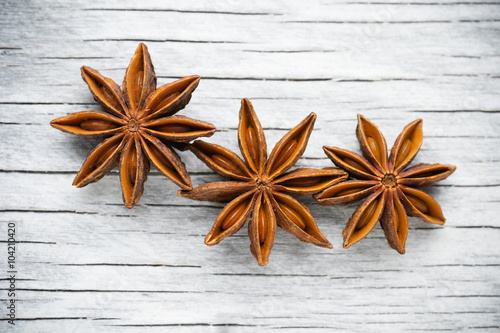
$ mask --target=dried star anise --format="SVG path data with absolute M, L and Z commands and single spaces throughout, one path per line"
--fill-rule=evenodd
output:
M 345 170 L 357 180 L 350 180 L 333 186 L 313 196 L 321 205 L 348 205 L 367 197 L 352 215 L 343 231 L 344 248 L 348 248 L 366 236 L 379 220 L 390 246 L 403 255 L 405 251 L 405 243 L 408 232 L 408 223 L 407 216 L 417 217 L 427 223 L 444 224 L 445 220 L 440 205 L 428 194 L 415 188 L 428 186 L 451 175 L 457 168 L 452 165 L 430 164 L 421 163 L 404 170 L 412 161 L 418 152 L 423 139 L 422 120 L 417 119 L 406 126 L 396 140 L 391 150 L 389 158 L 387 158 L 387 147 L 385 139 L 377 126 L 358 114 L 358 124 L 356 132 L 362 153 L 364 157 L 350 151 L 334 147 L 323 147 L 326 154 L 337 166 Z
M 119 164 L 120 178 L 124 202 L 127 208 L 132 208 L 140 199 L 151 163 L 163 174 L 183 189 L 192 189 L 191 180 L 180 158 L 172 148 L 203 136 L 211 136 L 215 131 L 215 127 L 211 124 L 182 116 L 173 116 L 187 105 L 200 80 L 200 76 L 189 76 L 162 86 L 156 89 L 156 76 L 146 45 L 140 43 L 127 69 L 123 83 L 123 92 L 114 81 L 101 75 L 98 71 L 85 66 L 81 68 L 83 80 L 87 83 L 96 101 L 102 106 L 105 111 L 87 111 L 74 113 L 51 121 L 51 125 L 59 130 L 87 138 L 108 137 L 91 152 L 74 180 L 73 185 L 82 187 L 99 180 L 107 173 Z
M 330 167 L 322 169 L 302 168 L 286 173 L 300 158 L 304 152 L 317 115 L 312 113 L 282 138 L 276 145 L 268 158 L 266 140 L 260 123 L 251 104 L 247 99 L 243 99 L 239 117 L 238 137 L 240 149 L 245 161 L 229 150 L 221 146 L 197 140 L 191 146 L 192 152 L 218 174 L 231 179 L 231 181 L 207 183 L 188 191 L 179 191 L 179 195 L 195 200 L 218 202 L 230 202 L 219 214 L 211 230 L 204 240 L 207 245 L 215 245 L 227 237 L 237 232 L 251 215 L 249 226 L 250 250 L 261 266 L 266 265 L 274 242 L 277 225 L 301 240 L 318 246 L 331 248 L 332 246 L 319 229 L 308 208 L 292 197 L 282 193 L 303 194 L 312 194 L 348 178 L 347 174 L 339 169 Z

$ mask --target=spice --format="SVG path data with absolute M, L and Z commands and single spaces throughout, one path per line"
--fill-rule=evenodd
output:
M 204 240 L 207 245 L 214 245 L 238 231 L 251 215 L 249 226 L 250 250 L 261 266 L 266 265 L 274 242 L 277 225 L 301 240 L 318 246 L 332 248 L 331 244 L 321 232 L 307 207 L 292 197 L 283 193 L 302 194 L 314 194 L 347 178 L 347 174 L 339 169 L 335 168 L 314 169 L 310 168 L 302 168 L 286 173 L 300 158 L 304 152 L 317 115 L 312 113 L 282 138 L 276 145 L 268 158 L 266 141 L 262 127 L 251 104 L 247 99 L 243 99 L 239 117 L 238 138 L 240 148 L 244 161 L 233 152 L 221 146 L 197 140 L 191 145 L 191 151 L 214 171 L 231 180 L 205 184 L 188 191 L 179 191 L 179 195 L 195 200 L 218 202 L 230 202 L 219 214 L 211 230 Z
M 445 220 L 440 205 L 428 194 L 415 188 L 428 186 L 451 175 L 457 168 L 452 165 L 430 164 L 418 164 L 405 170 L 419 151 L 423 139 L 422 120 L 417 119 L 406 126 L 396 140 L 388 158 L 385 138 L 376 126 L 361 115 L 358 115 L 357 137 L 364 157 L 350 151 L 334 147 L 323 147 L 326 154 L 334 164 L 347 171 L 351 177 L 356 178 L 333 186 L 313 196 L 321 205 L 348 205 L 367 197 L 349 220 L 343 232 L 344 242 L 343 247 L 347 248 L 364 238 L 372 229 L 379 220 L 389 245 L 400 253 L 404 254 L 408 228 L 407 216 L 417 217 L 427 223 L 444 224 Z
M 140 43 L 127 69 L 123 83 L 123 90 L 112 80 L 101 75 L 98 71 L 85 66 L 81 68 L 83 78 L 97 102 L 103 107 L 104 111 L 87 111 L 74 113 L 51 121 L 51 125 L 59 130 L 87 138 L 96 138 L 107 137 L 90 154 L 74 180 L 73 185 L 83 187 L 100 179 L 119 164 L 121 186 L 126 207 L 131 208 L 138 202 L 144 190 L 144 186 L 151 163 L 161 173 L 183 189 L 192 189 L 191 181 L 184 164 L 171 146 L 182 144 L 203 136 L 212 136 L 216 128 L 211 124 L 175 114 L 187 105 L 200 80 L 200 76 L 189 76 L 162 86 L 156 89 L 156 77 L 147 47 Z

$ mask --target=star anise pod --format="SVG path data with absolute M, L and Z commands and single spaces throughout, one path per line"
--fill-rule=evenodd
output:
M 157 170 L 183 189 L 192 189 L 191 181 L 184 164 L 172 147 L 182 144 L 203 136 L 210 136 L 216 131 L 215 127 L 211 124 L 175 114 L 187 105 L 200 80 L 200 76 L 189 76 L 157 88 L 154 70 L 146 45 L 140 43 L 127 69 L 123 83 L 123 90 L 112 80 L 101 75 L 98 71 L 86 66 L 81 67 L 83 80 L 87 83 L 94 98 L 105 111 L 91 111 L 77 112 L 51 121 L 51 125 L 59 130 L 87 138 L 108 137 L 90 153 L 73 182 L 75 186 L 82 187 L 99 180 L 107 173 L 119 164 L 120 178 L 124 203 L 130 209 L 140 200 L 151 162 Z
M 356 134 L 364 157 L 353 152 L 335 147 L 323 147 L 326 154 L 337 166 L 347 171 L 355 180 L 350 180 L 333 186 L 313 196 L 321 205 L 348 205 L 367 197 L 353 214 L 343 231 L 344 248 L 348 248 L 365 237 L 379 220 L 390 246 L 403 255 L 405 251 L 405 243 L 408 232 L 408 223 L 407 216 L 417 217 L 427 223 L 444 224 L 445 220 L 440 205 L 428 194 L 415 188 L 428 186 L 451 175 L 457 168 L 452 165 L 430 164 L 418 164 L 405 170 L 415 157 L 419 150 L 423 139 L 422 120 L 417 119 L 406 126 L 396 140 L 391 150 L 389 158 L 387 158 L 387 147 L 385 139 L 378 127 L 359 114 Z
M 192 152 L 218 174 L 230 179 L 230 181 L 208 183 L 187 191 L 179 191 L 179 195 L 195 200 L 218 202 L 230 202 L 219 214 L 211 230 L 205 239 L 205 243 L 211 247 L 239 230 L 251 215 L 251 220 L 248 227 L 251 252 L 261 266 L 266 265 L 275 239 L 276 224 L 301 240 L 318 246 L 332 248 L 331 244 L 321 232 L 307 207 L 292 197 L 283 193 L 300 194 L 312 194 L 348 178 L 347 174 L 339 169 L 330 167 L 322 169 L 302 168 L 286 173 L 300 158 L 304 152 L 317 115 L 312 113 L 282 138 L 276 145 L 268 158 L 266 141 L 262 127 L 251 104 L 247 99 L 243 99 L 239 116 L 238 139 L 240 148 L 244 161 L 233 152 L 221 146 L 197 140 L 191 146 Z

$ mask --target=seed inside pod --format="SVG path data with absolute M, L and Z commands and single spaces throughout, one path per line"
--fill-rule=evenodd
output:
M 109 145 L 107 148 L 100 153 L 94 162 L 94 167 L 97 168 L 100 166 L 106 161 L 116 148 L 118 146 L 114 145 Z
M 259 162 L 258 147 L 258 143 L 255 131 L 253 127 L 248 127 L 245 134 L 246 136 L 246 142 L 248 149 L 253 161 L 254 161 L 258 164 Z M 256 165 L 257 168 L 259 166 L 257 165 Z
M 218 154 L 215 154 L 211 156 L 211 157 L 214 162 L 214 163 L 231 172 L 238 175 L 244 176 L 244 173 L 230 160 L 226 157 L 222 155 Z
M 287 216 L 289 220 L 290 220 L 301 229 L 303 230 L 307 227 L 306 226 L 301 216 L 293 209 L 287 205 L 281 203 L 280 207 L 285 215 Z
M 135 184 L 137 172 L 137 152 L 135 148 L 135 147 L 131 149 L 131 155 L 128 164 L 128 173 L 129 179 L 131 184 Z
M 347 164 L 353 167 L 354 168 L 364 172 L 367 173 L 371 174 L 365 167 L 358 162 L 350 158 L 344 158 L 343 161 Z
M 322 179 L 320 178 L 322 177 L 302 177 L 300 178 L 292 179 L 285 181 L 281 183 L 283 186 L 292 187 L 311 187 L 316 185 L 320 183 Z
M 406 195 L 408 199 L 416 209 L 425 214 L 426 213 L 428 212 L 428 207 L 424 201 L 419 198 L 410 195 Z
M 245 209 L 247 205 L 247 203 L 246 202 L 242 202 L 229 213 L 226 216 L 222 224 L 221 223 L 221 228 L 222 230 L 226 230 L 233 226 L 241 216 Z
M 258 217 L 259 242 L 261 243 L 261 244 L 265 242 L 267 235 L 267 228 L 265 214 L 263 207 L 261 206 L 259 210 Z
M 154 110 L 157 111 L 161 110 L 162 109 L 169 104 L 176 98 L 181 94 L 178 92 L 174 92 L 169 95 L 165 97 L 162 98 L 160 103 L 159 103 L 154 106 Z
M 101 98 L 106 102 L 110 104 L 113 108 L 119 111 L 122 111 L 122 108 L 120 104 L 116 98 L 111 90 L 107 88 L 107 86 L 101 84 L 96 82 L 98 86 L 99 91 L 102 96 Z
M 170 162 L 160 150 L 153 145 L 149 145 L 150 151 L 149 153 L 153 156 L 150 156 L 151 160 L 157 165 L 166 167 L 170 169 L 174 169 L 173 165 Z
M 335 194 L 335 197 L 340 197 L 345 196 L 356 193 L 360 191 L 365 189 L 365 187 L 353 187 L 351 188 L 350 188 L 340 191 Z
M 278 167 L 284 164 L 290 157 L 295 150 L 297 146 L 298 143 L 296 139 L 293 139 L 286 143 L 286 144 L 279 153 L 279 154 L 276 158 L 276 159 L 273 166 Z
M 134 95 L 136 106 L 138 107 L 141 100 L 143 85 L 143 80 L 144 72 L 142 71 L 138 71 L 135 76 L 135 79 L 136 83 L 134 86 Z
M 398 166 L 406 159 L 410 152 L 412 144 L 410 139 L 405 139 L 402 143 L 399 149 L 396 160 L 395 166 Z
M 393 216 L 395 228 L 398 232 L 399 231 L 400 223 L 400 219 L 397 207 L 394 203 L 394 218 Z
M 373 200 L 364 211 L 356 226 L 356 230 L 360 230 L 362 229 L 368 224 L 372 217 L 375 212 L 375 211 L 377 204 L 377 200 Z
M 381 161 L 381 156 L 380 151 L 375 139 L 372 137 L 368 137 L 367 139 L 368 145 L 370 148 L 370 149 L 377 161 Z
M 192 128 L 189 125 L 176 123 L 178 124 L 168 124 L 160 126 L 154 127 L 154 130 L 161 132 L 168 133 L 185 133 L 191 131 Z
M 81 122 L 80 125 L 81 128 L 88 131 L 103 131 L 112 129 L 117 127 L 114 123 L 99 119 L 89 119 Z

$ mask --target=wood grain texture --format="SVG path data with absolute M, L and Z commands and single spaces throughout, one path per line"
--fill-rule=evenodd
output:
M 500 4 L 497 0 L 463 1 L 390 0 L 316 1 L 164 1 L 82 1 L 4 0 L 1 4 L 0 27 L 0 208 L 0 305 L 0 331 L 39 332 L 182 332 L 283 331 L 290 332 L 370 331 L 421 332 L 446 331 L 497 331 L 500 327 L 500 134 Z M 319 116 L 308 148 L 296 167 L 325 167 L 332 165 L 320 148 L 330 144 L 359 152 L 355 134 L 357 112 L 378 124 L 390 146 L 405 125 L 418 117 L 424 120 L 424 142 L 415 162 L 455 164 L 458 169 L 450 178 L 427 190 L 442 206 L 447 221 L 444 227 L 432 226 L 411 217 L 406 255 L 402 256 L 390 249 L 378 225 L 366 239 L 347 250 L 342 248 L 342 229 L 356 207 L 322 207 L 310 197 L 301 197 L 334 247 L 331 251 L 305 244 L 279 229 L 268 267 L 259 267 L 250 253 L 246 228 L 213 248 L 202 243 L 222 205 L 187 200 L 176 196 L 177 187 L 156 171 L 150 173 L 141 202 L 131 211 L 123 206 L 117 170 L 82 190 L 70 185 L 89 151 L 100 141 L 78 138 L 51 128 L 48 121 L 76 111 L 99 110 L 80 75 L 80 67 L 87 64 L 119 83 L 139 41 L 148 45 L 160 85 L 193 73 L 203 77 L 189 105 L 180 114 L 213 123 L 219 131 L 208 140 L 237 151 L 236 131 L 241 97 L 250 98 L 265 130 L 269 148 L 312 110 Z M 6 322 L 7 288 L 7 222 L 17 223 L 18 287 L 16 327 Z M 196 185 L 221 179 L 187 151 L 181 155 Z

